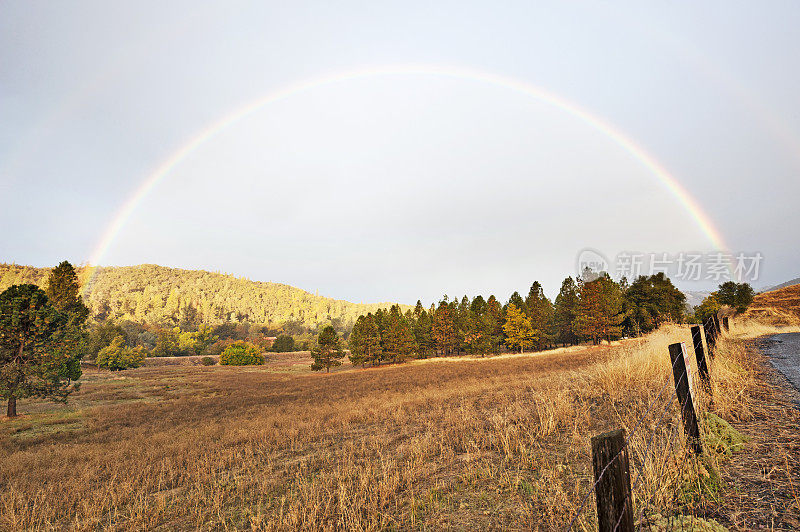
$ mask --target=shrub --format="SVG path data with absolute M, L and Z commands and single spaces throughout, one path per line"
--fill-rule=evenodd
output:
M 224 350 L 229 346 L 236 342 L 228 338 L 225 339 L 217 340 L 206 349 L 206 354 L 211 355 L 221 355 Z
M 246 342 L 237 342 L 227 347 L 222 353 L 220 357 L 220 365 L 259 365 L 264 364 L 264 358 L 255 346 Z
M 295 350 L 295 341 L 293 337 L 288 335 L 278 335 L 272 346 L 272 350 L 275 352 L 290 352 Z
M 201 360 L 201 365 L 206 366 L 211 366 L 216 365 L 216 363 L 215 359 L 209 356 L 204 356 Z
M 142 365 L 146 357 L 146 352 L 142 347 L 128 348 L 124 345 L 124 340 L 123 336 L 119 335 L 112 340 L 111 344 L 100 350 L 97 356 L 96 362 L 99 367 L 104 367 L 113 371 L 139 367 Z

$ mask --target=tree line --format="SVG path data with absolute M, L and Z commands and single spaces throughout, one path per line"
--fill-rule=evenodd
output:
M 147 357 L 198 356 L 220 355 L 227 347 L 236 343 L 244 342 L 262 351 L 283 352 L 308 349 L 313 342 L 316 331 L 301 327 L 288 328 L 297 338 L 285 332 L 283 327 L 262 326 L 248 323 L 226 323 L 213 326 L 202 324 L 196 327 L 190 325 L 167 327 L 139 323 L 129 320 L 109 321 L 93 324 L 89 330 L 85 353 L 87 361 L 96 361 L 102 350 L 114 342 L 122 349 L 134 350 L 142 353 Z
M 573 345 L 587 340 L 597 344 L 603 340 L 610 342 L 623 336 L 637 336 L 652 331 L 665 322 L 680 322 L 686 319 L 685 297 L 663 273 L 640 277 L 629 284 L 626 279 L 616 282 L 608 274 L 585 272 L 584 276 L 564 279 L 554 302 L 545 295 L 541 284 L 537 281 L 532 284 L 526 297 L 515 291 L 503 305 L 494 295 L 450 300 L 448 296 L 426 309 L 419 300 L 414 308 L 404 311 L 397 305 L 360 315 L 356 320 L 348 341 L 351 362 L 360 365 L 375 365 L 384 362 L 399 363 L 409 359 L 469 354 L 488 355 L 508 350 L 518 351 L 546 349 L 558 345 Z
M 724 305 L 740 313 L 744 312 L 754 300 L 755 292 L 749 283 L 737 283 L 733 281 L 727 281 L 719 286 L 717 291 L 713 292 L 702 301 L 695 309 L 692 321 L 696 323 L 700 323 L 708 317 L 717 314 Z

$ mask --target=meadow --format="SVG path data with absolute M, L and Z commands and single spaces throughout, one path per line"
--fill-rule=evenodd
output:
M 749 338 L 789 328 L 737 321 L 721 341 L 712 366 L 712 396 L 698 389 L 697 397 L 708 456 L 697 461 L 685 450 L 666 345 L 691 340 L 687 326 L 669 325 L 644 338 L 603 346 L 484 358 L 437 359 L 365 369 L 346 366 L 329 375 L 305 372 L 297 360 L 256 367 L 151 366 L 116 373 L 86 369 L 81 389 L 66 406 L 32 401 L 20 402 L 20 418 L 0 423 L 1 486 L 0 529 L 116 530 L 333 529 L 362 530 L 395 529 L 564 529 L 587 502 L 572 524 L 575 530 L 596 530 L 589 437 L 620 426 L 628 431 L 637 520 L 653 530 L 681 526 L 752 529 L 764 524 L 774 530 L 800 528 L 800 418 L 790 391 L 752 348 Z M 715 419 L 725 419 L 746 437 L 739 442 L 727 441 Z

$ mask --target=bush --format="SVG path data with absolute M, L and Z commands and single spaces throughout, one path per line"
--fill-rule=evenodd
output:
M 220 357 L 220 365 L 260 365 L 264 364 L 264 357 L 260 354 L 259 349 L 255 346 L 246 342 L 237 342 L 227 347 L 222 353 Z
M 222 339 L 216 341 L 206 349 L 206 354 L 211 355 L 221 355 L 224 350 L 229 346 L 236 342 L 230 339 Z
M 146 352 L 142 347 L 130 348 L 125 347 L 123 336 L 117 335 L 114 339 L 108 346 L 100 350 L 97 356 L 96 362 L 99 367 L 104 367 L 113 371 L 139 367 L 142 365 L 146 357 Z
M 272 350 L 275 352 L 289 352 L 294 351 L 295 347 L 295 341 L 293 337 L 288 335 L 278 335 L 272 346 Z
M 216 363 L 215 359 L 209 356 L 204 356 L 201 360 L 201 365 L 206 366 L 211 366 L 216 365 Z

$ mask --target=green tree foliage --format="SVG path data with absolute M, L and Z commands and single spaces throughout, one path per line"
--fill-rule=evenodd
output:
M 64 349 L 70 348 L 73 352 L 64 352 L 63 356 L 67 358 L 72 366 L 68 373 L 81 376 L 80 361 L 86 350 L 88 336 L 86 332 L 85 324 L 89 315 L 89 310 L 81 298 L 79 281 L 75 270 L 68 261 L 63 261 L 49 273 L 45 290 L 48 300 L 64 319 L 63 327 L 59 330 Z
M 183 356 L 202 355 L 208 354 L 210 347 L 220 338 L 213 333 L 213 328 L 202 323 L 196 331 L 183 331 L 178 327 L 173 328 L 173 332 L 167 340 L 171 341 L 177 338 L 177 349 L 174 354 Z M 173 348 L 175 344 L 170 344 Z M 156 342 L 157 347 L 159 342 Z
M 694 312 L 694 318 L 697 323 L 703 323 L 705 319 L 718 313 L 721 308 L 716 292 L 706 297 L 701 303 L 701 304 L 695 307 Z
M 525 301 L 519 293 L 519 292 L 515 291 L 511 295 L 507 304 L 507 306 L 513 304 L 517 309 L 525 311 L 526 307 Z
M 621 337 L 623 318 L 624 320 L 622 294 L 620 286 L 611 279 L 607 273 L 601 273 L 595 280 L 587 282 L 580 280 L 579 285 L 580 303 L 578 316 L 576 318 L 574 326 L 581 336 L 591 339 L 596 345 L 602 339 L 610 340 Z
M 201 324 L 195 334 L 195 350 L 198 355 L 204 355 L 208 354 L 208 349 L 220 338 L 216 335 L 215 335 L 211 326 L 205 324 Z
M 624 291 L 623 300 L 625 317 L 623 322 L 624 328 L 628 334 L 635 336 L 652 331 L 665 322 L 681 322 L 684 318 L 685 295 L 677 289 L 662 272 L 649 276 L 640 276 L 629 286 Z
M 82 327 L 89 315 L 89 310 L 80 296 L 80 287 L 76 271 L 68 261 L 62 261 L 58 266 L 52 269 L 48 278 L 45 292 L 51 304 L 61 313 L 67 316 L 74 325 Z
M 118 336 L 122 336 L 127 341 L 127 332 L 118 324 L 112 320 L 106 322 L 96 324 L 91 330 L 88 335 L 87 343 L 85 351 L 90 360 L 95 360 L 100 351 L 107 346 Z
M 16 416 L 16 403 L 19 398 L 41 397 L 63 402 L 76 387 L 72 382 L 80 377 L 81 372 L 79 359 L 76 355 L 82 339 L 72 324 L 70 316 L 59 313 L 49 301 L 44 291 L 31 284 L 11 286 L 0 295 L 0 396 L 8 401 L 7 416 Z
M 738 313 L 744 312 L 754 299 L 755 293 L 750 284 L 746 283 L 737 283 L 733 281 L 729 281 L 719 285 L 719 289 L 716 293 L 716 298 L 720 305 L 726 305 L 736 309 Z
M 413 332 L 419 356 L 423 358 L 427 358 L 433 354 L 435 349 L 435 345 L 433 333 L 433 322 L 430 315 L 421 305 L 419 301 L 414 313 Z
M 177 327 L 170 329 L 165 329 L 159 330 L 156 344 L 152 352 L 152 356 L 159 357 L 177 356 L 180 352 L 180 337 L 179 339 L 180 329 Z
M 335 329 L 331 326 L 326 326 L 320 333 L 318 337 L 317 343 L 311 351 L 314 361 L 311 366 L 311 370 L 318 371 L 324 369 L 329 372 L 331 367 L 336 367 L 341 365 L 341 360 L 344 356 L 344 352 L 341 346 L 341 341 L 339 336 Z
M 495 354 L 499 353 L 501 344 L 505 341 L 505 337 L 503 329 L 504 317 L 502 307 L 493 294 L 486 301 L 485 311 L 482 319 L 484 331 L 483 332 L 490 347 L 489 353 Z
M 111 344 L 101 349 L 97 356 L 96 362 L 98 366 L 114 371 L 140 367 L 144 362 L 146 355 L 145 350 L 139 346 L 132 348 L 126 347 L 124 337 L 120 335 L 116 337 L 112 340 Z
M 531 348 L 538 339 L 530 319 L 523 310 L 519 308 L 513 303 L 509 303 L 506 309 L 506 320 L 503 326 L 503 329 L 506 336 L 506 344 L 512 348 L 518 348 L 521 354 L 527 348 Z
M 495 326 L 494 316 L 489 313 L 489 306 L 482 296 L 478 295 L 471 302 L 467 308 L 463 301 L 460 307 L 462 326 L 463 343 L 466 353 L 484 356 L 496 352 L 496 340 L 493 335 Z
M 294 337 L 287 335 L 283 334 L 278 336 L 273 344 L 272 349 L 275 352 L 290 352 L 296 349 Z
M 347 342 L 350 351 L 349 360 L 354 365 L 365 365 L 367 356 L 366 354 L 365 341 L 366 337 L 364 329 L 364 323 L 367 317 L 363 315 L 358 317 L 352 329 Z
M 440 354 L 446 356 L 455 353 L 459 347 L 459 340 L 458 325 L 456 319 L 456 308 L 445 299 L 441 301 L 436 309 L 433 319 L 432 331 L 436 349 Z
M 374 317 L 370 312 L 365 316 L 360 316 L 357 320 L 351 333 L 349 340 L 349 345 L 351 353 L 349 357 L 352 364 L 364 366 L 368 364 L 374 365 L 380 361 L 382 357 L 380 333 Z
M 416 350 L 416 344 L 411 325 L 403 314 L 401 314 L 399 305 L 393 305 L 386 316 L 384 324 L 384 331 L 381 336 L 384 359 L 394 363 L 400 363 L 405 361 L 413 356 Z
M 567 277 L 562 283 L 561 289 L 555 300 L 554 309 L 554 321 L 555 337 L 556 341 L 566 344 L 577 344 L 578 340 L 578 336 L 574 328 L 574 324 L 580 309 L 580 299 L 578 290 L 578 286 L 572 277 Z
M 580 341 L 591 340 L 596 343 L 602 340 L 610 341 L 621 336 L 625 327 L 636 321 L 638 330 L 648 330 L 667 320 L 680 321 L 684 319 L 684 296 L 663 273 L 639 279 L 630 287 L 624 279 L 618 284 L 607 274 L 588 271 L 587 275 L 576 280 L 568 276 L 563 282 L 554 304 L 547 298 L 540 283 L 534 281 L 525 300 L 515 291 L 503 307 L 493 295 L 486 299 L 481 296 L 451 300 L 446 295 L 427 311 L 419 300 L 414 308 L 403 314 L 397 310 L 378 309 L 374 315 L 376 333 L 372 335 L 374 343 L 379 344 L 382 355 L 376 355 L 375 360 L 401 361 L 405 356 L 397 357 L 397 329 L 403 321 L 411 327 L 417 356 L 467 354 L 482 355 L 500 352 L 502 346 L 521 351 L 532 348 L 543 349 L 555 343 L 576 344 Z M 366 316 L 361 316 L 353 330 L 350 344 L 355 353 L 350 357 L 354 364 L 365 364 L 363 342 Z
M 224 350 L 220 356 L 220 365 L 233 365 L 237 366 L 250 365 L 260 365 L 264 364 L 264 357 L 256 346 L 246 342 L 240 341 L 230 345 Z
M 532 285 L 526 298 L 524 310 L 529 317 L 536 337 L 537 337 L 536 344 L 539 350 L 550 344 L 554 339 L 554 313 L 553 304 L 545 295 L 541 285 L 537 280 Z

